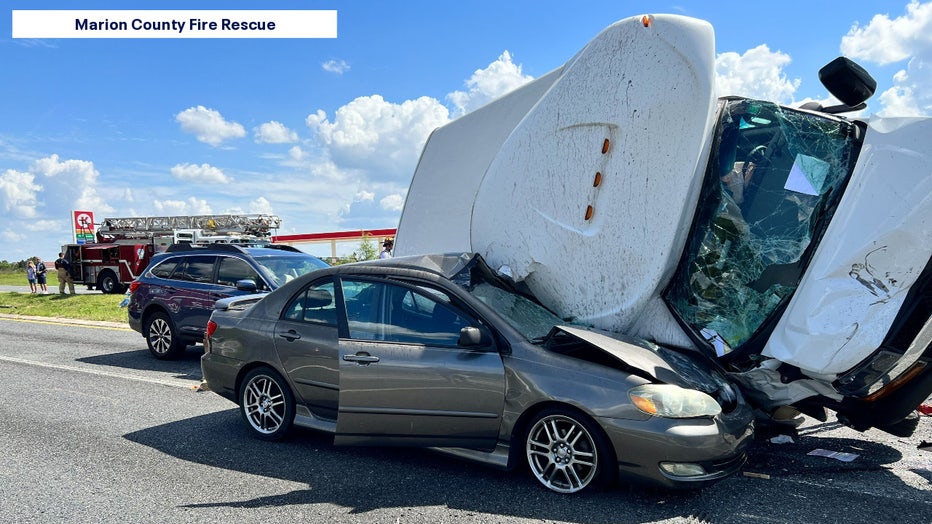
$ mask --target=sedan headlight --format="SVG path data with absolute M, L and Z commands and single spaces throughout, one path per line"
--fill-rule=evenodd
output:
M 648 414 L 661 417 L 673 418 L 713 417 L 721 413 L 721 407 L 712 397 L 705 393 L 699 391 L 668 384 L 647 384 L 630 389 L 628 392 L 629 398 L 638 409 Z

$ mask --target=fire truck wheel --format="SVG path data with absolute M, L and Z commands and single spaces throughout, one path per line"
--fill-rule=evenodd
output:
M 184 343 L 177 337 L 173 323 L 166 313 L 162 312 L 156 312 L 149 317 L 145 327 L 145 336 L 150 352 L 158 359 L 174 359 L 181 355 L 185 349 Z
M 122 293 L 123 287 L 118 278 L 112 271 L 107 270 L 101 273 L 98 278 L 97 288 L 106 294 L 117 294 Z

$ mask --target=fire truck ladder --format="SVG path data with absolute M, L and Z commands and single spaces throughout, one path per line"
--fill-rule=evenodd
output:
M 238 215 L 228 215 L 203 215 L 144 217 L 104 218 L 97 232 L 99 238 L 120 239 L 148 239 L 158 235 L 170 235 L 179 230 L 200 230 L 209 235 L 227 235 L 271 239 L 272 230 L 280 227 L 281 220 L 278 216 L 262 214 Z

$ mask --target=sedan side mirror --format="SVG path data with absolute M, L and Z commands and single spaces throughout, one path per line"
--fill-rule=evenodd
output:
M 458 341 L 458 345 L 464 347 L 480 347 L 490 345 L 490 338 L 487 332 L 477 327 L 468 326 L 461 329 Z

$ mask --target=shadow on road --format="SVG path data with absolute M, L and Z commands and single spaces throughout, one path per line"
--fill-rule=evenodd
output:
M 821 522 L 819 515 L 871 515 L 880 510 L 898 516 L 899 522 L 919 522 L 911 516 L 922 516 L 932 502 L 931 493 L 906 486 L 884 467 L 900 458 L 900 453 L 882 444 L 843 438 L 814 438 L 802 435 L 795 445 L 761 443 L 753 449 L 747 469 L 770 475 L 769 480 L 745 477 L 740 474 L 700 491 L 674 492 L 634 487 L 616 487 L 598 492 L 568 496 L 551 493 L 540 486 L 525 471 L 503 472 L 422 450 L 405 448 L 354 448 L 333 446 L 331 436 L 298 429 L 282 442 L 264 442 L 251 437 L 236 408 L 126 434 L 124 438 L 187 461 L 233 471 L 305 484 L 306 488 L 279 495 L 243 500 L 216 500 L 188 506 L 249 508 L 330 503 L 350 509 L 351 514 L 363 514 L 381 508 L 412 508 L 440 506 L 467 512 L 548 521 L 589 523 L 648 522 L 674 518 L 684 522 Z M 858 495 L 829 485 L 849 475 L 870 475 L 866 482 L 892 485 L 904 491 L 904 497 L 891 498 L 877 494 Z M 861 454 L 859 460 L 849 463 L 805 455 L 815 447 Z M 838 512 L 826 511 L 826 504 L 838 504 L 839 498 L 846 500 Z
M 200 381 L 202 376 L 200 365 L 200 359 L 203 354 L 203 346 L 189 346 L 187 351 L 174 360 L 159 360 L 154 358 L 142 341 L 142 347 L 136 350 L 105 354 L 76 359 L 76 361 L 94 365 L 136 370 L 147 370 L 167 373 L 178 379 Z

